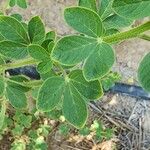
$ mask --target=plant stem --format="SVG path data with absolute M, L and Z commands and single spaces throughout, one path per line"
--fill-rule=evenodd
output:
M 37 87 L 42 85 L 43 81 L 41 80 L 32 80 L 34 81 L 24 82 L 23 81 L 23 85 L 27 86 L 28 87 L 32 87 L 30 88 L 34 87 Z
M 9 63 L 1 65 L 0 64 L 0 68 L 2 68 L 4 70 L 12 69 L 21 67 L 30 65 L 34 65 L 34 64 L 38 63 L 38 61 L 34 59 L 30 58 L 27 59 L 21 60 L 20 60 L 13 63 Z
M 103 37 L 103 41 L 105 41 L 107 43 L 113 43 L 122 41 L 128 39 L 137 37 L 142 33 L 146 31 L 150 30 L 150 21 L 147 22 L 143 24 L 128 31 L 123 32 L 115 34 L 109 36 Z
M 41 80 L 33 80 L 26 82 L 19 82 L 12 80 L 8 78 L 5 78 L 5 80 L 13 83 L 20 84 L 18 85 L 29 87 L 29 88 L 41 86 L 41 84 L 44 82 Z

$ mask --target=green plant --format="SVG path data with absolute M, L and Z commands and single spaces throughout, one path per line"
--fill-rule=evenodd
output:
M 0 15 L 0 51 L 0 82 L 1 118 L 0 127 L 3 127 L 6 111 L 12 106 L 16 110 L 28 112 L 35 110 L 39 113 L 43 113 L 47 114 L 55 110 L 59 110 L 68 122 L 77 128 L 83 128 L 88 118 L 88 113 L 87 108 L 89 100 L 99 100 L 103 95 L 102 83 L 104 79 L 112 74 L 111 69 L 115 61 L 115 53 L 111 45 L 127 39 L 139 37 L 140 39 L 144 32 L 150 30 L 150 21 L 146 22 L 135 28 L 131 28 L 133 21 L 150 15 L 150 8 L 149 1 L 138 1 L 132 0 L 128 1 L 124 0 L 113 0 L 115 1 L 102 0 L 101 5 L 96 5 L 96 2 L 92 0 L 79 0 L 79 6 L 66 8 L 64 12 L 64 17 L 66 21 L 72 28 L 76 30 L 80 34 L 66 36 L 59 39 L 54 31 L 46 33 L 44 24 L 38 16 L 33 17 L 29 22 L 28 25 L 17 19 L 13 16 Z M 41 76 L 41 80 L 32 80 L 27 77 L 21 75 L 17 76 L 6 76 L 7 70 L 30 65 L 34 65 Z M 141 63 L 139 69 L 139 80 L 144 88 L 150 91 L 150 80 L 147 74 L 150 70 L 150 59 L 148 54 Z M 21 126 L 17 124 L 14 134 L 19 130 L 19 134 L 23 130 Z M 33 103 L 33 108 L 31 107 L 29 102 L 31 98 L 35 100 Z M 129 30 L 123 31 L 121 29 L 129 25 Z M 23 126 L 30 126 L 30 123 L 23 122 Z M 111 82 L 115 81 L 114 77 Z
M 27 8 L 27 1 L 25 0 L 9 0 L 9 6 L 12 7 L 16 5 L 17 5 L 22 8 L 24 9 Z

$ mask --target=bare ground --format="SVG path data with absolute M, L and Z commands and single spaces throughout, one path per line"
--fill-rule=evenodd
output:
M 105 125 L 116 127 L 117 129 L 116 136 L 110 141 L 95 145 L 96 144 L 89 141 L 83 141 L 78 143 L 74 142 L 68 142 L 60 136 L 58 140 L 57 132 L 53 133 L 48 142 L 50 143 L 50 149 L 54 150 L 57 149 L 62 149 L 67 150 L 74 149 L 78 150 L 79 149 L 91 149 L 95 150 L 98 149 L 109 150 L 113 149 L 112 147 L 112 143 L 116 143 L 117 150 L 146 150 L 150 149 L 150 101 L 146 101 L 141 99 L 132 98 L 125 95 L 116 94 L 114 95 L 107 93 L 101 101 L 97 102 L 98 109 L 99 113 L 92 110 L 91 108 L 91 113 L 92 117 L 88 117 L 93 119 L 93 114 L 97 118 L 101 120 L 107 124 Z M 23 10 L 17 7 L 5 12 L 8 14 L 11 13 L 16 13 L 18 12 L 22 14 L 25 20 L 29 20 L 33 16 L 40 15 L 46 25 L 47 30 L 54 30 L 60 35 L 64 35 L 74 33 L 74 32 L 71 28 L 67 26 L 63 19 L 63 9 L 68 6 L 75 5 L 77 1 L 75 0 L 29 0 L 29 6 L 27 10 Z M 117 56 L 116 63 L 114 66 L 114 70 L 120 72 L 122 76 L 122 82 L 133 84 L 138 84 L 136 74 L 138 64 L 143 56 L 148 52 L 150 44 L 149 42 L 139 39 L 132 39 L 134 40 L 129 40 L 121 43 L 115 47 Z M 5 1 L 1 1 L 1 9 L 4 5 Z

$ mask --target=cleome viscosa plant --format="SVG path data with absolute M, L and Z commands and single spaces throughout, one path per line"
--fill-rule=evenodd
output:
M 53 30 L 46 33 L 45 26 L 39 16 L 33 17 L 27 24 L 13 16 L 0 15 L 0 98 L 1 102 L 0 123 L 0 127 L 2 127 L 7 109 L 11 106 L 16 110 L 28 112 L 31 110 L 29 101 L 32 97 L 35 101 L 34 109 L 40 113 L 47 113 L 58 109 L 62 111 L 62 114 L 68 122 L 77 128 L 83 128 L 88 118 L 88 102 L 92 100 L 99 100 L 103 95 L 102 81 L 111 73 L 111 69 L 115 62 L 115 51 L 112 47 L 112 45 L 127 39 L 134 38 L 143 38 L 149 40 L 149 36 L 142 34 L 150 29 L 150 21 L 146 22 L 134 28 L 131 26 L 135 20 L 150 16 L 150 1 L 140 0 L 102 0 L 97 3 L 93 0 L 79 0 L 79 6 L 75 6 L 64 9 L 64 17 L 67 24 L 75 30 L 78 34 L 69 35 L 59 38 Z M 138 71 L 138 77 L 141 84 L 147 91 L 150 91 L 150 77 L 148 73 L 150 72 L 150 53 L 148 53 L 141 62 Z M 22 75 L 10 76 L 6 75 L 7 70 L 31 65 L 36 67 L 36 69 L 40 75 L 40 80 L 34 80 Z M 124 27 L 128 27 L 127 31 L 122 30 Z

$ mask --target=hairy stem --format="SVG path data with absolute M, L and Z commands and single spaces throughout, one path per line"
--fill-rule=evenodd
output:
M 37 87 L 42 85 L 43 81 L 41 80 L 32 80 L 34 81 L 24 82 L 23 84 L 28 87 L 32 87 L 30 88 L 34 87 Z
M 13 63 L 9 63 L 1 65 L 0 64 L 0 68 L 2 68 L 4 70 L 12 69 L 21 67 L 30 65 L 34 65 L 34 64 L 38 63 L 38 61 L 34 59 L 30 58 L 22 60 L 19 60 Z
M 12 80 L 8 78 L 5 78 L 5 80 L 10 82 L 15 83 L 19 85 L 24 86 L 31 88 L 41 86 L 43 82 L 42 80 L 33 80 L 26 82 L 19 82 Z
M 108 36 L 104 37 L 103 40 L 104 41 L 107 43 L 113 43 L 122 41 L 128 39 L 132 38 L 139 37 L 139 35 L 146 31 L 150 30 L 150 21 L 147 22 L 139 26 L 127 31 L 123 32 Z

